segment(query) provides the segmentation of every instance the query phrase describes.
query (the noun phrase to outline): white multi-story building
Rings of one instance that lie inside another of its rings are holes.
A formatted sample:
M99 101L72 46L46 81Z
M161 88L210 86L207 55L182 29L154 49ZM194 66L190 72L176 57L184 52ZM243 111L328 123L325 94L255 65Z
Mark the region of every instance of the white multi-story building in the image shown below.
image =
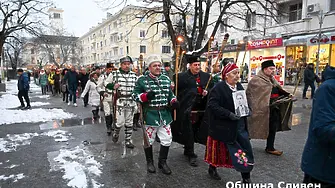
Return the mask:
M161 55L163 61L170 61L173 54L172 45L166 28L161 24L157 27L154 23L162 20L163 18L161 14L157 14L146 18L144 15L148 8L129 5L124 8L116 14L112 15L108 13L107 18L102 20L97 26L93 27L85 34L79 38L79 42L83 49L81 58L84 64L104 64L108 62L118 63L120 58L127 55L131 56L135 60L141 55L143 55L144 60L151 54Z
M59 8L53 7L55 8L49 8L48 11L50 25L50 29L49 34L52 35L56 35L63 34L64 30L63 17L63 12L65 11Z

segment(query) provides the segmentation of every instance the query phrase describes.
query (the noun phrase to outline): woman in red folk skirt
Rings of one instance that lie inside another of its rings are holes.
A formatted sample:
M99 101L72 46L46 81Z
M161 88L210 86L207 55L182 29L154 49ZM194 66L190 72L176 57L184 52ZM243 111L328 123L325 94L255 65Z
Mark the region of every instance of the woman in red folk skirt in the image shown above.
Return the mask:
M238 81L240 77L238 67L234 64L228 63L222 71L222 77L223 81L217 83L210 93L208 101L209 119L209 129L206 148L205 160L209 165L209 174L213 179L222 180L216 169L218 167L233 168L242 174L242 183L251 183L250 177L250 173L253 168L254 162L254 158L247 127L247 118L250 114L250 110L248 107L243 86Z

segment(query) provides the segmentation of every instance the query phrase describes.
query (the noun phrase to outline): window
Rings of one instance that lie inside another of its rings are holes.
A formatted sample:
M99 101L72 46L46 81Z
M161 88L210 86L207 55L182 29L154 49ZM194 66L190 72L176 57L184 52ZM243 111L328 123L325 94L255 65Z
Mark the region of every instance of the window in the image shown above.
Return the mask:
M302 3L300 3L298 4L290 5L289 8L289 22L300 20L302 19Z
M117 28L117 22L115 22L117 21L113 22L113 28Z
M112 36L114 37L114 42L117 42L118 40L118 35L116 34Z
M126 49L126 53L129 54L129 46L127 46Z
M335 11L335 0L330 0L330 11Z
M103 32L105 35L106 31L106 28L104 28Z
M255 28L256 26L256 13L255 11L253 12L248 12L246 16L246 28L250 29L251 28Z
M146 53L146 46L142 45L140 45L140 53Z
M108 31L110 34L111 29L111 25L109 25L108 27Z
M168 38L168 31L166 30L162 30L162 38Z
M140 38L144 38L145 36L145 30L140 30Z
M235 44L235 39L231 39L230 44Z
M31 54L35 54L34 49L31 49Z
M115 56L119 55L118 54L118 48L116 47L117 48L113 48L114 57Z
M119 27L123 26L122 25L122 18L120 18L119 21Z
M54 19L60 19L61 17L60 13L54 13L53 15Z
M119 35L119 41L123 41L123 34L121 32Z
M100 45L101 49L103 46L103 42L101 40Z
M228 18L226 18L221 21L224 22L220 24L220 32L222 33L226 33L228 30L227 23L228 25Z
M120 50L120 55L123 56L123 48L118 49Z
M107 46L107 40L105 40L105 46Z
M170 54L171 52L171 46L162 46L162 53Z

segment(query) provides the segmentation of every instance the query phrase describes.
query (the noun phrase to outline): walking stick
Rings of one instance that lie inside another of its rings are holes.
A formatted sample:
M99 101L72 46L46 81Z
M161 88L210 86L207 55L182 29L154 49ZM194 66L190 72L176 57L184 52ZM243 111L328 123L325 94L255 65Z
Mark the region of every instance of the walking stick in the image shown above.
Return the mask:
M208 43L208 48L206 62L206 68L208 68L208 62L210 54L211 47L211 43L212 43L214 38L212 37L214 36L211 36Z
M226 35L225 33L224 39L223 39L221 47L216 61L214 65L216 66L219 60L222 56L222 52L224 48L227 43L229 36L228 32ZM214 74L210 74L210 77L206 85L205 90L207 90L210 82L211 82L213 76L212 75Z
M177 44L176 49L176 55L175 70L175 94L176 98L178 94L178 81L179 65L179 58L180 50L180 46L181 45ZM176 121L177 116L176 109L174 111L174 121Z
M241 48L242 44L240 43L238 43L237 48L236 56L235 60L235 64L237 64L238 59L242 46Z
M298 77L294 90L292 95L295 96L296 91L299 84L302 78L302 75L304 71L301 71ZM282 125L284 121L288 112L290 106L292 102L292 100L290 100L289 104L286 109L285 114L281 123ZM303 68L302 70L304 70Z

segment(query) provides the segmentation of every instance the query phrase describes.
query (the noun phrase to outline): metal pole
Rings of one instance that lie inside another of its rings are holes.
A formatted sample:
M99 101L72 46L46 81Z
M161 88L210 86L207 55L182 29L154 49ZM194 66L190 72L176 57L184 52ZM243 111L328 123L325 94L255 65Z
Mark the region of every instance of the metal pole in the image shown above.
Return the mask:
M322 33L323 17L324 18L323 14L323 10L320 11L319 21L320 27L319 26L318 41L318 50L317 55L318 53L316 68L316 75L320 74L319 73L320 59L320 44L321 46L320 42Z

